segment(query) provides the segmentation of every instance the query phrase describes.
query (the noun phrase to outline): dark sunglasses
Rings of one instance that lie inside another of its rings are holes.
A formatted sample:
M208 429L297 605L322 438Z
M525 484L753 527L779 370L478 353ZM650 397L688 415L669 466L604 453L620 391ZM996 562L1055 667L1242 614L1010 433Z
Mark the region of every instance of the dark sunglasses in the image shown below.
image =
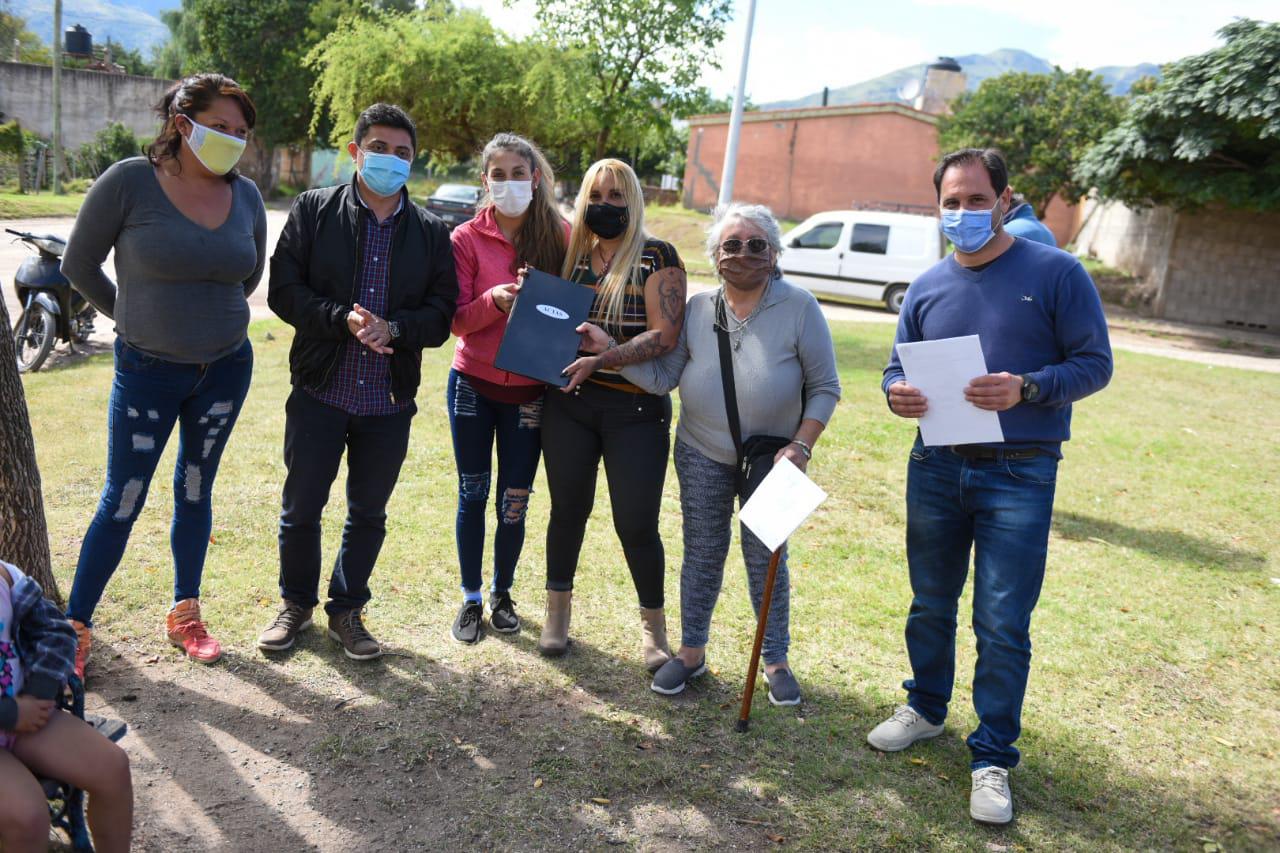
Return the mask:
M762 238L749 238L745 243L746 249L752 254L759 255L766 254L770 247L768 241ZM722 242L720 246L722 252L729 255L736 255L742 253L744 241L736 238L731 238Z

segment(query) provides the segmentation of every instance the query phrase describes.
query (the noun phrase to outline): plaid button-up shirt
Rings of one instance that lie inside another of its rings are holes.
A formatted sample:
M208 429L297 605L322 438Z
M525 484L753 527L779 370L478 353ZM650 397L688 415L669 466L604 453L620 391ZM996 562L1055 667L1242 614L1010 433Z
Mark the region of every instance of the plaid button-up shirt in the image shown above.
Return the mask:
M356 416L374 416L395 414L407 408L410 401L395 401L391 394L390 357L375 352L353 337L345 342L337 365L326 389L320 390L313 388L307 389L316 399ZM362 257L359 289L356 301L373 314L385 318L389 302L389 281L391 244L397 223L403 212L403 195L395 213L380 223L357 192L357 198L368 214L361 217L363 225Z

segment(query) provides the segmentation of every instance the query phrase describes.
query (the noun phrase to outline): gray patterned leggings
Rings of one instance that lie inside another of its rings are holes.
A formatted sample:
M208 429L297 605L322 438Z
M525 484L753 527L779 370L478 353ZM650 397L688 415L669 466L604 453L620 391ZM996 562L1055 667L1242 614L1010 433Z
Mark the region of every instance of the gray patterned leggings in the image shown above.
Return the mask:
M683 645L696 648L707 646L712 613L722 586L724 567L731 540L731 525L736 494L734 466L715 462L677 438L674 454L683 520L684 552L680 586ZM786 660L789 644L789 575L785 548L778 568L762 655L766 665ZM758 616L771 552L754 534L740 525L740 538L753 608Z

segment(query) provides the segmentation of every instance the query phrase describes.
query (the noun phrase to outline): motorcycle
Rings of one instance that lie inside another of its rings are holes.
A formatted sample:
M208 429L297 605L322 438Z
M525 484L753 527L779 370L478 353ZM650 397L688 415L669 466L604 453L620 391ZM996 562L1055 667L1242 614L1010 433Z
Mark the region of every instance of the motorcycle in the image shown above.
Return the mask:
M74 351L74 343L86 343L93 332L97 312L60 271L60 262L66 246L66 240L52 235L38 235L5 228L8 232L35 249L38 255L24 261L15 274L14 289L22 309L13 331L19 373L39 371L57 339L68 342Z

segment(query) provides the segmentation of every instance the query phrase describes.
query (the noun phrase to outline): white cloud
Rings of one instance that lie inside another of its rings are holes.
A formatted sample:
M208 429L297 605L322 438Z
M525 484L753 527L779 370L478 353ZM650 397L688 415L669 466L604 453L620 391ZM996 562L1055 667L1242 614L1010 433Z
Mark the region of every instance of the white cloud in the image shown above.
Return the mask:
M1129 65L1144 62L1164 63L1211 49L1219 43L1214 33L1238 16L1273 21L1280 17L1280 4L1273 0L1234 0L1229 4L1191 0L1079 0L1055 6L1014 0L914 0L920 6L975 9L975 13L1006 16L1055 33L1049 38L1045 59L1067 68L1094 68L1106 65Z
M757 20L750 53L746 91L754 102L759 103L802 96L820 90L825 86L836 88L878 76L891 70L919 62L929 55L922 41L913 35L890 34L866 28L810 26L806 28L762 27ZM721 70L710 70L701 81L717 95L729 94L736 87L745 27L734 22L720 48Z

